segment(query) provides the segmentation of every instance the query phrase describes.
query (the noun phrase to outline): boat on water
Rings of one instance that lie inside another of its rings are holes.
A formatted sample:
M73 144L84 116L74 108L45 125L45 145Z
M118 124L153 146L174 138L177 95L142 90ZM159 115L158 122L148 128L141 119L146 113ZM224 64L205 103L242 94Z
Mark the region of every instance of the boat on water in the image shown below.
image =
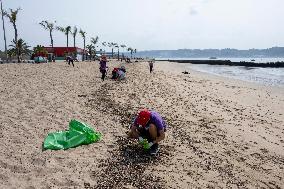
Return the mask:
M208 59L217 59L217 57L211 57Z

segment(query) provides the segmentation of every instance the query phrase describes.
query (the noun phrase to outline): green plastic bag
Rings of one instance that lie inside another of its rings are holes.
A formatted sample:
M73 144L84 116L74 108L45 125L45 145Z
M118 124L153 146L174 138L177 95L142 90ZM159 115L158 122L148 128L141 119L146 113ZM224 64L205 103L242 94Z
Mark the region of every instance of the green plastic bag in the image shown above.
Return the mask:
M91 127L84 123L80 122L76 120L71 120L69 124L69 130L67 131L62 131L53 133L49 133L47 137L45 138L43 146L44 149L58 150L65 149L63 150L83 145L90 144L98 141L101 139L101 135L99 132L95 132Z

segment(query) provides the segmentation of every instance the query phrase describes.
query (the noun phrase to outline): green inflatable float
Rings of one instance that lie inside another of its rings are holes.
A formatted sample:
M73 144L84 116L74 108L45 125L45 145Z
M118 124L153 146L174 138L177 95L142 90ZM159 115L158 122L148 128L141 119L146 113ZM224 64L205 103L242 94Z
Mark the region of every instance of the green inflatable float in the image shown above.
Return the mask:
M69 124L69 130L67 131L62 131L53 133L49 133L47 137L45 138L43 146L44 150L49 149L54 150L58 150L67 149L79 146L80 145L84 145L93 143L98 141L101 139L101 135L99 132L93 131L95 130L86 124L75 120L71 120Z

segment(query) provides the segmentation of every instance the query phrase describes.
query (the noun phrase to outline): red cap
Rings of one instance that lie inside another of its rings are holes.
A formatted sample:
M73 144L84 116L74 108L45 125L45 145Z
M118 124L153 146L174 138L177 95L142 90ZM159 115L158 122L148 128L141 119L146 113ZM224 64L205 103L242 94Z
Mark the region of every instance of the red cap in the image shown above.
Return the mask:
M150 119L151 115L150 111L146 109L144 109L140 111L137 118L137 123L138 125L142 125L143 127L146 126L146 125Z
M107 60L106 55L102 55L101 58L103 60Z

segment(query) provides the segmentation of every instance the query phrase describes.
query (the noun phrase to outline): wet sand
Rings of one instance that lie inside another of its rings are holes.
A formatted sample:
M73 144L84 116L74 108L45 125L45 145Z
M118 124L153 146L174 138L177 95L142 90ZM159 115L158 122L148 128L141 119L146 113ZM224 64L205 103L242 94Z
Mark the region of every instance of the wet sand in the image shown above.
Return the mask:
M101 81L97 62L79 62L73 68L64 63L36 64L0 64L0 123L0 188L283 188L284 170L284 88L266 87L255 84L205 74L190 70L190 74L182 74L182 70L173 63L155 63L154 73L150 75L147 62L124 64L127 70L127 80L119 82L110 80L110 70L106 81ZM163 116L169 125L166 140L161 143L161 154L155 158L147 156L136 143L125 139L125 133L138 109L145 107L156 110ZM100 142L63 151L42 151L42 143L47 133L67 129L69 121L74 118L88 123L104 135ZM120 66L120 62L110 62L108 67Z

